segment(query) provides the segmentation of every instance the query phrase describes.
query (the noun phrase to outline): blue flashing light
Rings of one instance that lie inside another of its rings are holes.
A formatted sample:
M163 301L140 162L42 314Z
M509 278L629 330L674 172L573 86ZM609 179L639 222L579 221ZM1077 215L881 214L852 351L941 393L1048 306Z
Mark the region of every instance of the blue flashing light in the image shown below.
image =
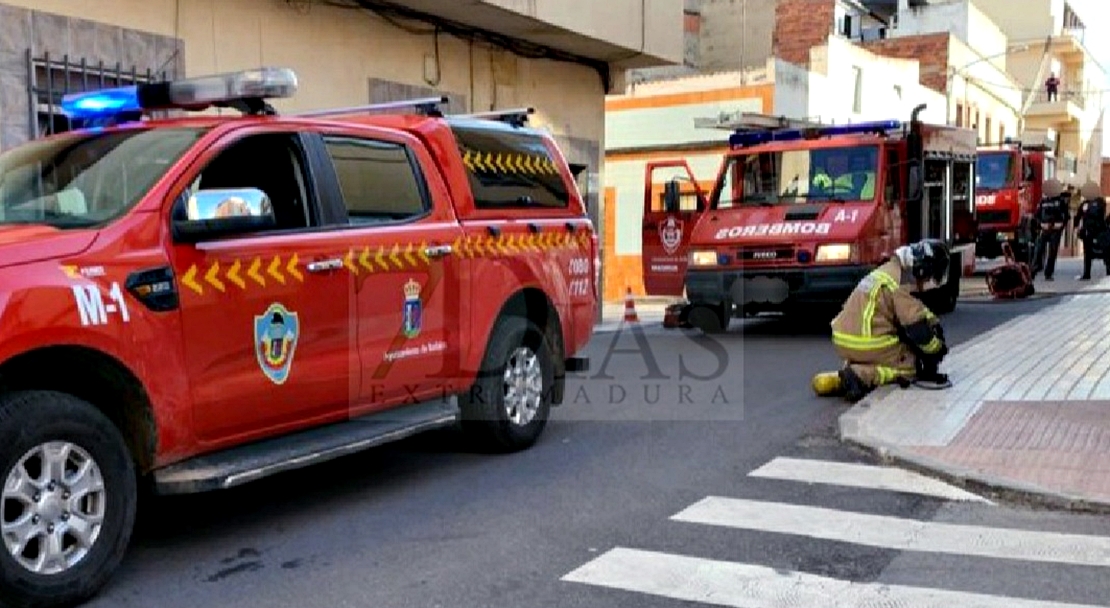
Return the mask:
M775 141L792 141L822 137L880 132L885 132L901 128L903 122L896 120L889 120L843 125L836 125L824 127L753 131L737 131L732 134L729 139L730 146L734 148L747 147Z
M62 110L70 119L87 119L118 115L127 112L138 112L142 110L139 98L137 86L126 86L117 88L100 90L82 93L69 94L64 97L61 103Z
M808 251L802 250L797 253L797 259L799 263L810 263L810 255Z

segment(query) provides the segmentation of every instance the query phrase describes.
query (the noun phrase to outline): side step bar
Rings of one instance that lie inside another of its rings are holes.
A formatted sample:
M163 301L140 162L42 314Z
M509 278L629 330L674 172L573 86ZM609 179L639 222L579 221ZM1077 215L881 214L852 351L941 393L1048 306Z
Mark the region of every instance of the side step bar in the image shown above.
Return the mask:
M154 473L155 491L159 494L189 494L230 488L276 474L317 464L433 429L451 426L458 420L459 412L456 398L447 401L439 400L402 407L362 417L197 457L171 465Z

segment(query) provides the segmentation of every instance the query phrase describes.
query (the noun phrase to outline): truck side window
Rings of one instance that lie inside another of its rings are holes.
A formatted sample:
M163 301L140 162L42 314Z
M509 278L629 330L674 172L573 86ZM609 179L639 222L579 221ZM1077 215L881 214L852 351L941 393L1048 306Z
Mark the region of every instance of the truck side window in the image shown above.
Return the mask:
M553 156L539 136L533 133L486 126L471 126L453 122L451 127L459 145L459 152L466 168L476 207L480 209L528 209L544 211L554 208L568 208L572 190L564 179Z
M426 185L416 163L403 144L361 138L329 136L323 139L334 166L347 210L350 224L359 224L413 219L424 215L429 208Z
M306 187L301 156L291 134L263 134L246 137L227 146L203 169L192 186L201 190L241 188L256 188L265 192L270 200L277 224L277 230L303 229L315 225L313 219L314 215Z

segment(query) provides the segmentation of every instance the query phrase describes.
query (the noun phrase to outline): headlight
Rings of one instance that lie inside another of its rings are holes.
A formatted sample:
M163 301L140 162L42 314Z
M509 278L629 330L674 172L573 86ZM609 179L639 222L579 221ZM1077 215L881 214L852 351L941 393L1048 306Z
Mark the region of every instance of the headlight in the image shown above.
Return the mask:
M818 246L816 254L816 262L830 262L847 261L852 258L852 245L848 244L827 244Z
M718 262L718 255L716 251L691 251L689 259L690 266L715 266Z

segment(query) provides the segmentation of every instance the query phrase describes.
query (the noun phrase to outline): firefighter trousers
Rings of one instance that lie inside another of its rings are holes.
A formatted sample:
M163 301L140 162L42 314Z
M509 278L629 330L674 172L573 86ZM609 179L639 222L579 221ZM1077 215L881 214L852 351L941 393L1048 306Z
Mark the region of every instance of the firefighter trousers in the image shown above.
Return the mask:
M834 344L836 352L868 388L873 388L894 382L900 378L913 379L916 375L916 355L903 341L891 346L875 350L859 350L846 347L838 344Z

